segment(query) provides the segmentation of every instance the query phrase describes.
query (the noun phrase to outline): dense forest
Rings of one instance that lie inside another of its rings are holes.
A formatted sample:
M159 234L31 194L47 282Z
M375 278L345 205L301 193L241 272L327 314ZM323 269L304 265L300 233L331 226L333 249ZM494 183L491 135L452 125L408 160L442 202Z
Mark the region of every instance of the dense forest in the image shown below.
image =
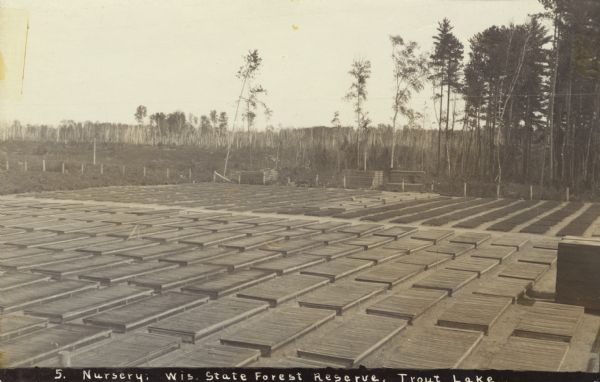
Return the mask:
M320 127L296 129L274 127L269 123L272 110L261 100L266 91L259 83L261 60L256 50L249 52L237 74L241 88L234 116L214 110L199 117L179 111L150 113L142 104L135 111L136 125L66 121L57 126L25 126L16 121L2 128L0 139L9 140L15 139L63 142L89 142L93 139L106 142L159 145L195 145L222 151L224 160L230 150L253 148L277 159L273 166L328 167L332 169L422 169L440 179L460 179L500 184L508 182L570 188L582 191L596 189L600 179L600 0L540 0L546 12L530 16L526 24L491 26L461 43L454 34L451 20L441 20L434 35L432 52L425 52L414 42L406 41L400 36L390 36L390 56L395 68L390 77L395 90L390 109L391 124L373 125L366 108L371 65L365 58L348 64L349 85L343 99L352 105L356 117L353 126L342 126L337 112ZM436 129L426 129L423 115L411 106L411 97L429 87L433 89ZM260 130L255 127L258 112L265 112L266 129Z

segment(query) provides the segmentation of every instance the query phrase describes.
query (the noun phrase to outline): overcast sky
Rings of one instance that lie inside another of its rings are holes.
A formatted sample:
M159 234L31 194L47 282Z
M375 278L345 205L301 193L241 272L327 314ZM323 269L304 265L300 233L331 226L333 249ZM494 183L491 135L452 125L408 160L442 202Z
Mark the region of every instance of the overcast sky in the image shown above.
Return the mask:
M29 29L23 95L19 101L0 101L0 113L4 120L18 119L27 123L57 123L64 119L133 123L135 108L140 104L146 105L149 112L180 110L198 115L207 114L212 108L233 115L240 84L235 75L244 54L250 49L258 49L263 59L263 66L258 80L268 91L267 102L274 112L271 123L275 126L296 127L329 124L335 110L340 111L342 124L352 124L352 106L342 99L352 81L348 73L353 59L364 58L372 62L372 76L368 83L368 99L366 107L374 123L390 123L393 90L389 35L400 35L405 39L417 41L424 50L430 50L438 21L445 17L450 19L457 37L467 45L469 37L493 24L523 23L528 14L542 10L538 0L196 0L185 1L131 0L0 0L0 7L25 8L29 13ZM413 104L419 111L432 109L431 90L426 90L415 97Z

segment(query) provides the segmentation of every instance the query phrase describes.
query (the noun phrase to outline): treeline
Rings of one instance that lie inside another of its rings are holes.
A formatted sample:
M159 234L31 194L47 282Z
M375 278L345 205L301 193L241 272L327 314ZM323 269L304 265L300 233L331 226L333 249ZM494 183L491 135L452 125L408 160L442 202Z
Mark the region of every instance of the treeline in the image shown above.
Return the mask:
M253 128L258 105L263 108L268 119L272 111L259 99L266 92L255 80L261 60L256 51L250 53L237 75L242 85L237 109L242 110L230 119L226 113L213 111L199 118L179 111L170 113L148 112L142 104L136 111L137 125L127 125L66 121L57 127L39 126L23 126L17 122L3 128L2 139L13 139L88 142L93 139L115 143L192 145L221 149L261 148L276 159L277 166L288 165L340 170L345 168L384 169L389 168L422 169L441 179L459 179L501 184L511 182L570 188L576 191L597 189L600 169L600 0L540 0L546 11L532 16L525 24L489 27L462 43L453 33L451 22L445 19L440 22L433 38L433 51L425 54L415 42L405 41L399 36L390 36L395 94L391 103L390 125L374 125L367 112L368 79L371 73L370 61L364 59L355 61L349 71L352 81L345 98L351 103L355 112L354 127L343 127L336 112L329 128L285 129L257 131ZM427 82L432 86L437 129L424 129L426 117L411 107L412 94L425 90Z

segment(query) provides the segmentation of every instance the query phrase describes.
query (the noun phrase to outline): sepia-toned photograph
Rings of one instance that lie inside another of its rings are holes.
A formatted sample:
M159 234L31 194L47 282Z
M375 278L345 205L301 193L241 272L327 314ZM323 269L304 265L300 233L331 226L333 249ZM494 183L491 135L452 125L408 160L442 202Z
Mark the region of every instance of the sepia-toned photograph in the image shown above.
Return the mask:
M384 382L377 374L349 379L360 370L397 370L390 382L496 382L500 371L554 372L557 379L565 372L599 373L600 341L600 0L0 0L0 382L12 382L11 369L46 370L41 379L71 381L306 381L298 370L337 370L337 374L313 374L317 382ZM159 379L146 374L101 374L94 369L167 370ZM434 369L459 373L448 379L428 379ZM173 371L177 368L214 368L199 375Z

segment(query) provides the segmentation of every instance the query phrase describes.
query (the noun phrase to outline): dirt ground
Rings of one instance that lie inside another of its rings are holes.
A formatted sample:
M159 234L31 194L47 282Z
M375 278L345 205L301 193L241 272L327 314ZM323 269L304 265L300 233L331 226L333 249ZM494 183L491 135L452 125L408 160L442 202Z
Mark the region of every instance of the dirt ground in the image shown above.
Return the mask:
M12 141L0 143L0 194L8 194L40 191L77 189L115 185L144 185L210 181L214 170L222 172L226 153L226 148L208 149L191 146L166 146L133 145L110 143L98 143L96 149L96 165L93 165L93 143L83 143ZM323 164L319 170L298 165L282 159L268 149L255 147L243 149L233 148L228 165L228 174L241 171L277 168L279 172L279 183L287 183L288 179L299 185L314 186L317 173L320 186L343 187L342 175L336 171L335 165ZM463 179L434 179L428 176L423 187L423 191L431 191L431 182L435 182L435 192L443 195L462 196L464 183ZM520 184L503 184L501 190L502 198L530 199L530 185ZM476 197L496 197L496 184L468 181L468 195ZM565 190L533 185L533 199L566 200ZM570 201L596 201L599 197L593 193L579 194L571 190ZM46 164L46 172L42 171L44 159ZM65 173L61 170L65 162Z

